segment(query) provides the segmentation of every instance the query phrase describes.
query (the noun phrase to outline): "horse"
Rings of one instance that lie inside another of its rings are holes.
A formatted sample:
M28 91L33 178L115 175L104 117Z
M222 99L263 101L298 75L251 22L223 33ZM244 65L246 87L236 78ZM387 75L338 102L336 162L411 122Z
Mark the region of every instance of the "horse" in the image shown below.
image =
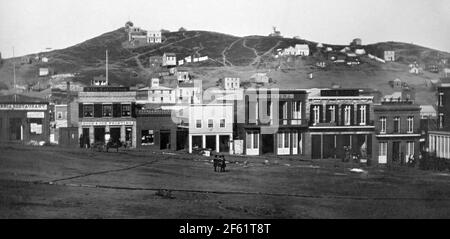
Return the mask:
M109 148L116 148L116 152L118 152L120 147L124 146L124 144L120 141L109 141L106 145L106 150L108 153Z

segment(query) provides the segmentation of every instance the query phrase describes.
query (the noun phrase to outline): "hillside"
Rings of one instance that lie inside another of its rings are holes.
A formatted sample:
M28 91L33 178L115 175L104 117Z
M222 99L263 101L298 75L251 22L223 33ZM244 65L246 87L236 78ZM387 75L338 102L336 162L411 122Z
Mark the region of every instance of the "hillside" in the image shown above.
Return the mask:
M235 74L243 79L247 79L257 71L268 72L279 87L295 87L299 88L320 87L329 87L333 82L344 87L351 87L358 86L379 89L385 94L389 94L391 89L386 86L388 81L397 78L403 79L420 90L425 90L425 82L439 77L440 75L427 72L419 76L409 74L407 64L416 61L422 64L434 63L443 58L450 58L448 53L406 43L390 42L380 43L364 46L368 53L379 55L384 50L395 50L398 58L398 62L383 64L375 62L365 57L361 57L362 65L351 67L346 65L338 66L329 64L323 69L315 67L315 62L326 58L316 48L316 42L299 39L259 36L252 36L240 37L214 32L200 31L188 31L163 33L163 43L134 48L127 46L127 34L123 27L70 47L41 54L49 58L49 63L21 63L21 58L6 59L0 69L0 84L12 87L12 62L16 61L16 76L19 84L31 83L46 80L37 76L39 67L49 67L56 73L76 73L74 80L88 85L92 77L104 74L105 70L105 49L109 50L109 70L110 80L113 84L130 86L146 82L150 75L155 69L149 68L149 57L159 57L165 52L175 52L179 59L189 55L209 56L209 61L188 64L184 66L194 73L194 77L204 80L205 85L214 85L217 78ZM307 58L301 57L284 60L275 59L274 54L278 48L285 48L297 44L309 44L312 56ZM424 95L423 103L430 102L425 93L418 92L418 96ZM306 79L307 73L314 73L314 80ZM339 49L344 46L324 45Z

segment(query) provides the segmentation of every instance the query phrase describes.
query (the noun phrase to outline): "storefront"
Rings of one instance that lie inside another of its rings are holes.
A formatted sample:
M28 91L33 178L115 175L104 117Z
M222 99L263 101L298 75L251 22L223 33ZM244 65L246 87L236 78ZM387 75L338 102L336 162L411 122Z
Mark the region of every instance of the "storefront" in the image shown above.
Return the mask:
M0 102L0 141L19 141L26 142L35 141L40 143L49 142L50 127L49 118L49 106L48 102L28 102L24 101L20 102L20 98L15 102Z

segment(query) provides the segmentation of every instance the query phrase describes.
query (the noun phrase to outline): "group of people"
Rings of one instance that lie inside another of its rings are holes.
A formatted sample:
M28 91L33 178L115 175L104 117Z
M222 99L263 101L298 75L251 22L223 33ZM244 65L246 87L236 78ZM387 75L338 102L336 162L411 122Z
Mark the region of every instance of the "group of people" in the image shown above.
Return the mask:
M226 161L224 155L221 155L219 156L216 154L213 161L214 170L216 173L219 169L219 172L225 172L226 165Z

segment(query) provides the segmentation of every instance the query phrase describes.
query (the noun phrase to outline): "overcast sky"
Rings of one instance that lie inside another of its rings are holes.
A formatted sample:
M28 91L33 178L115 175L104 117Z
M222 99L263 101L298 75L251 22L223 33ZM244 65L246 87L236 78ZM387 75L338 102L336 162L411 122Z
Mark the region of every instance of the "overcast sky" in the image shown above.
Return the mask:
M65 48L121 27L130 19L135 25L147 29L167 29L175 32L181 25L189 30L208 30L240 36L253 35L268 35L272 30L272 26L276 26L285 37L299 36L307 40L338 44L346 44L356 37L362 38L364 44L386 41L400 41L417 44L450 52L450 0L0 0L0 51L3 57L11 57L13 45L17 56L43 51L48 47L55 49Z

